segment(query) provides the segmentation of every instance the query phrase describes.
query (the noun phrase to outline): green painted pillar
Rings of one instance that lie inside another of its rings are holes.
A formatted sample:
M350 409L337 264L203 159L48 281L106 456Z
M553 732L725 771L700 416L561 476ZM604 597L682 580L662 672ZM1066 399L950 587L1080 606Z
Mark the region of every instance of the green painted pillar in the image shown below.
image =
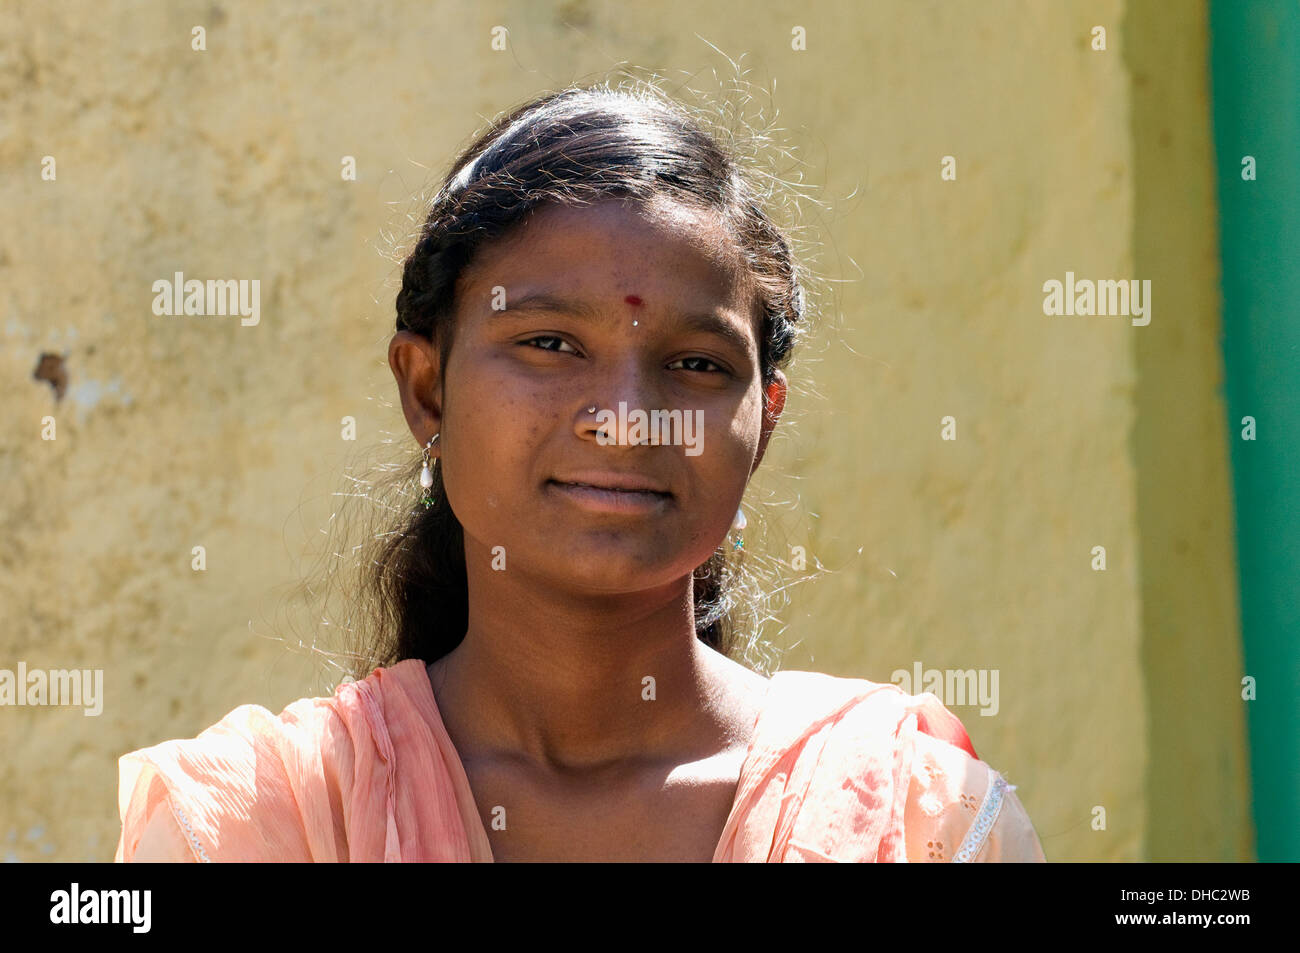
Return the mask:
M1245 674L1256 679L1257 700L1247 702L1253 803L1259 861L1300 861L1300 570L1300 1L1210 0L1211 81L1220 214L1226 402L1233 477ZM1242 439L1244 416L1255 419L1255 440ZM1243 158L1255 158L1255 180L1243 179Z

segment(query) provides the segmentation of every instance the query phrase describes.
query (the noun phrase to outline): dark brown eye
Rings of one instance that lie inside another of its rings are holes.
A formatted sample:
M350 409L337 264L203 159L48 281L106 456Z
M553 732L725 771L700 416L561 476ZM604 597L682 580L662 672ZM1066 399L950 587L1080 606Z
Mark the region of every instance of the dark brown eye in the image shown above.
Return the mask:
M560 337L546 335L548 336L539 336L519 342L522 345L531 345L535 342L540 341L557 342L560 344L569 346L573 353L577 353L567 341ZM564 352L552 347L540 347L537 349L552 351Z
M687 362L700 362L712 366L715 370L720 371L724 370L719 365L709 359L697 356L680 359L672 364L679 364ZM708 372L703 368L695 367L693 368L682 368L686 370L692 370L698 372ZM668 367L672 368L671 363Z

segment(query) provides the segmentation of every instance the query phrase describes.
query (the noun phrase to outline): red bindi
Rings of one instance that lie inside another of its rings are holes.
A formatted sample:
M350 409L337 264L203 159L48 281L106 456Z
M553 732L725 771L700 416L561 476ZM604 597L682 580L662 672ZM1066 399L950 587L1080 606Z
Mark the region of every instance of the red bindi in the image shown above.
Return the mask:
M641 298L635 295L629 295L625 297L625 302L634 306L639 306L643 303Z

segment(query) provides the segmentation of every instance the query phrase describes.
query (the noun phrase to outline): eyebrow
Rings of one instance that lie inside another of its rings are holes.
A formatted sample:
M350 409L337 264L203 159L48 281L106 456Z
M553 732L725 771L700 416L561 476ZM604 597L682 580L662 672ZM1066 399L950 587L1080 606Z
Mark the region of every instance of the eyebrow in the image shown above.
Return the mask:
M581 299L571 298L544 292L535 292L521 295L503 311L493 312L493 315L503 316L521 312L547 312L571 315L595 323L610 320L610 312L600 309ZM750 337L721 315L710 312L693 312L678 316L679 322L689 330L715 334L735 345L747 354L750 354L751 341Z

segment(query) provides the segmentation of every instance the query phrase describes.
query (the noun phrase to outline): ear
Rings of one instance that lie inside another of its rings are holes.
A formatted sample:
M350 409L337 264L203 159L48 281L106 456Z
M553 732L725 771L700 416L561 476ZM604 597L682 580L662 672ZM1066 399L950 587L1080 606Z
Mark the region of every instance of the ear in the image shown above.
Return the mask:
M759 446L754 463L751 469L751 475L757 469L763 458L771 435L783 411L787 394L787 381L783 373L778 368L775 372L775 380L764 389L764 405Z
M437 343L423 336L409 331L398 331L391 340L389 348L389 364L396 380L403 412L408 425L419 446L424 447L441 428L441 395L442 371Z

